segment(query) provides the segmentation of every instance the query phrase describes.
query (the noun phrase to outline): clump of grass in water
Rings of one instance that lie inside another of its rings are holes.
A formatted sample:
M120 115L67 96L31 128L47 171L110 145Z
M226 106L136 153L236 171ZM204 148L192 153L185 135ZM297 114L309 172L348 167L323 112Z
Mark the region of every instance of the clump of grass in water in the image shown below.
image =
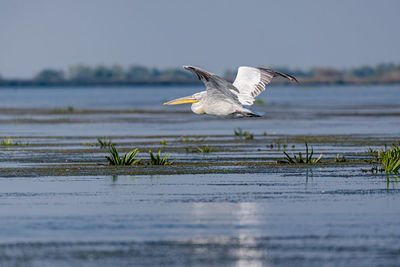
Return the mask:
M197 151L201 153L209 153L214 151L214 147L213 146L205 145L201 147L196 147Z
M322 153L321 153L318 158L312 158L313 154L313 149L311 146L311 150L309 154L308 144L306 143L305 142L306 148L305 156L303 159L303 155L300 151L298 157L294 154L292 152L292 156L294 157L289 156L284 150L283 152L287 158L284 160L277 161L278 165L279 163L294 164L314 164L319 163L323 155Z
M381 149L375 150L369 149L369 154L373 156L374 157L372 161L374 163L379 163L383 165L383 170L384 168L385 173L389 173L398 174L400 170L400 142L397 144L392 144L390 148L389 147L388 149L386 145L384 150L379 150Z
M234 128L234 133L235 137L237 137L241 139L250 140L254 139L254 134L249 133L246 129L245 131L240 128L236 128L235 130Z
M384 166L384 169L386 173L391 173L398 174L400 169L400 150L398 146L397 149L390 149L383 154L382 158L382 162Z
M102 139L98 138L97 139L98 142L100 146L100 148L104 148L109 147L112 145L113 145L111 139L108 139L106 135L105 138Z
M6 138L8 139L3 139L0 143L0 145L5 146L25 146L28 144L24 143L13 142L11 138Z
M169 161L167 160L168 156L166 153L163 158L162 156L161 158L161 153L160 149L156 155L153 154L151 150L150 149L149 153L151 161L151 165L172 165L175 160Z
M9 139L3 139L1 143L3 146L7 146L14 145L16 144L12 142L11 138L7 138Z
M135 159L136 156L139 151L140 150L136 149L130 151L123 155L123 157L121 158L116 148L111 143L110 147L110 151L109 149L110 156L105 156L108 161L110 165L127 166L129 166L137 164L142 159Z
M345 158L345 156L340 157L340 156L338 153L337 155L334 159L334 162L337 163L347 162L347 158Z

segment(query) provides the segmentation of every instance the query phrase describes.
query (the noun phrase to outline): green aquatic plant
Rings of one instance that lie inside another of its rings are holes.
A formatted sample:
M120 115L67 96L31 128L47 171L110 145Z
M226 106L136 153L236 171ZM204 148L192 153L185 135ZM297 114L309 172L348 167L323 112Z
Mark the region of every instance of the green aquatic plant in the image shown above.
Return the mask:
M183 142L190 142L189 138L185 137L187 138L183 138L183 136L180 141Z
M284 151L286 149L288 145L287 146L287 142L286 140L282 143L279 141L277 141L276 146L278 150L281 150L282 147ZM271 148L273 148L273 144L272 143Z
M105 148L110 146L113 145L111 139L108 139L108 138L106 135L103 139L97 138L97 140L99 144L100 148Z
M161 145L164 146L167 144L166 140L165 139L161 141Z
M389 173L398 174L400 170L400 142L399 140L398 144L392 144L389 149L387 145L386 144L384 149L377 149L375 150L371 148L366 152L373 158L368 161L372 163L382 164L383 166L382 170L386 171L385 172L385 173Z
M297 157L293 152L292 155L294 157L289 156L284 150L283 152L287 159L279 161L276 163L296 164L314 164L319 163L323 155L322 153L320 154L318 158L312 158L314 152L312 147L311 146L311 151L309 151L308 145L309 144L305 143L306 149L305 153L305 157L303 157L303 155L300 151Z
M386 173L391 173L398 174L400 169L400 145L397 145L393 144L390 148L386 149L378 154L380 160L383 165L384 168L383 168Z
M150 160L151 165L172 165L175 160L169 161L167 160L168 156L166 153L162 158L161 153L160 149L156 155L153 154L151 150L150 149L149 153L151 161Z
M209 153L214 151L214 147L212 146L206 145L204 145L200 147L196 147L197 151L201 153Z
M5 146L25 146L28 144L26 143L13 142L11 138L10 137L6 139L3 139L0 143L0 145Z
M183 142L189 143L190 142L201 142L205 141L206 137L201 137L190 139L187 137L183 138L185 137L181 137L180 141Z
M339 152L335 158L334 157L334 162L337 163L347 162L347 158L345 158L345 156L340 157Z
M237 137L241 139L250 140L254 139L254 134L250 133L246 130L245 131L240 128L236 128L235 130L234 128L234 133L235 137Z
M1 144L4 146L7 146L14 145L16 144L12 142L11 138L6 139L2 140Z
M119 155L119 153L115 147L111 143L109 150L110 155L106 157L110 165L128 166L137 164L142 159L135 159L136 155L138 154L139 150L137 149L132 150L123 155L122 158Z

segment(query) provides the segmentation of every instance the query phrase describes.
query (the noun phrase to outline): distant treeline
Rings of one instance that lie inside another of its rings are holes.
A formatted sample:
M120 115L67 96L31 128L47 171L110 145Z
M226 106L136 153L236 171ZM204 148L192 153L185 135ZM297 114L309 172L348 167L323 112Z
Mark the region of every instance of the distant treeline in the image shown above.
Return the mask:
M118 65L108 66L99 65L95 67L84 65L76 65L71 67L67 71L52 69L45 69L41 71L34 77L30 79L9 79L5 78L0 75L0 85L6 86L31 85L111 85L154 84L192 84L199 83L195 75L180 68L163 69L151 68L140 66L132 66L125 68ZM327 68L313 68L306 70L296 69L292 69L285 67L272 67L274 70L290 74L298 78L299 82L303 84L359 84L400 83L400 64L386 63L382 63L375 66L362 66L354 68L343 69ZM233 81L236 75L236 70L228 70L222 76L228 80ZM287 80L281 79L274 79L273 82L278 83L287 83Z

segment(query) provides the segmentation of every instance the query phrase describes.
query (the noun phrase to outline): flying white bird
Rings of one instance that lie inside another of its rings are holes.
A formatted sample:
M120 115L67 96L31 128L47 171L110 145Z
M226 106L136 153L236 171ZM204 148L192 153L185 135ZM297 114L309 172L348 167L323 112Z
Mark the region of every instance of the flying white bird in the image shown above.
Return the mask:
M221 116L231 115L241 117L260 117L242 105L251 106L258 95L265 90L265 86L270 82L273 77L281 76L293 82L297 82L295 77L269 69L243 66L239 67L235 82L231 83L214 74L193 66L183 66L185 69L195 73L198 77L206 86L206 90L189 96L180 98L164 103L164 105L172 105L192 103L191 110L197 114L209 114Z

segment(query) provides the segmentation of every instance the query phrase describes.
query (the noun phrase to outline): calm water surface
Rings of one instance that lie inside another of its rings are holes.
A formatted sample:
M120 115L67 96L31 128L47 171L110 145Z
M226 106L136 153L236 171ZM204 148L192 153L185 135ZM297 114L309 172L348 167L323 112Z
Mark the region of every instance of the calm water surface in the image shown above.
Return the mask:
M265 115L258 119L223 119L212 116L191 114L190 105L162 106L163 102L203 90L203 87L194 86L190 87L116 87L106 88L98 87L70 88L1 88L0 108L5 109L9 108L58 109L66 109L71 106L76 110L82 109L121 110L145 110L159 113L99 115L65 114L39 115L25 114L0 114L4 122L0 124L0 136L28 136L32 135L43 136L96 136L113 135L117 132L121 135L190 135L231 134L233 128L240 127L260 134L264 132L289 135L294 134L316 135L321 134L365 134L400 135L399 117L400 111L400 89L398 84L393 86L343 86L313 87L277 86L270 88L259 97L265 104L252 106L255 111ZM57 123L57 127L51 124L14 123L24 119L29 120L76 119L78 123Z
M152 110L156 109L165 110L166 108L170 109L175 107L163 107L161 104L166 101L182 96L190 95L200 91L205 90L203 86L139 86L135 87L76 87L68 88L60 87L27 88L23 87L9 88L0 88L1 95L0 104L1 107L53 108L61 108L71 106L76 108L103 109L138 109L147 108ZM320 86L308 87L286 86L271 86L256 99L261 99L269 104L282 105L311 106L327 106L340 107L370 105L383 105L387 106L398 105L400 96L398 95L399 85L386 86L386 85L373 86Z
M318 167L310 168L267 168L261 173L246 173L116 176L54 176L0 177L0 266L276 266L366 266L398 266L400 262L400 178L364 173L356 166ZM232 134L232 129L240 127L256 134L269 133L284 135L351 135L391 137L400 137L400 86L338 87L274 87L260 95L265 105L255 105L253 109L265 114L261 119L225 119L196 115L188 112L189 106L162 107L162 102L197 92L202 87L70 88L0 88L0 139L25 136L29 142L41 144L43 137L53 136L56 143L64 137L73 137L85 143L100 136L131 136ZM8 112L12 109L65 109L70 105L76 110L131 110L152 111L145 113L62 113ZM19 150L0 148L0 159L13 167L13 159L26 158ZM51 144L51 137L44 141Z

